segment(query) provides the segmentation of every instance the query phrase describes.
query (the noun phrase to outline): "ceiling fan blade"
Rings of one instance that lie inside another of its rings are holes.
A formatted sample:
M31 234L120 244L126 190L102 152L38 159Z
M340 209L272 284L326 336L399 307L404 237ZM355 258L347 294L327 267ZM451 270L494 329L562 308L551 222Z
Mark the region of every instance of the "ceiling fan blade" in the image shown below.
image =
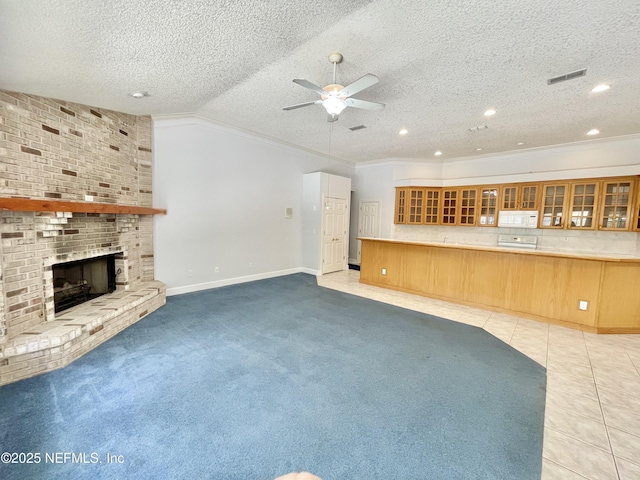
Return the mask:
M327 121L331 123L337 121L339 117L338 114L328 114Z
M312 90L321 95L325 95L326 93L322 88L305 79L293 79L293 82L298 84L308 89Z
M282 109L287 111L316 104L320 104L323 102L320 100L316 100L318 101L314 101L297 104L285 107Z
M344 101L348 107L351 107L376 111L380 111L380 110L384 109L385 105L381 103L366 101L357 99L349 98Z
M341 90L340 95L345 97L349 97L379 82L379 78L372 74L367 74L345 87Z

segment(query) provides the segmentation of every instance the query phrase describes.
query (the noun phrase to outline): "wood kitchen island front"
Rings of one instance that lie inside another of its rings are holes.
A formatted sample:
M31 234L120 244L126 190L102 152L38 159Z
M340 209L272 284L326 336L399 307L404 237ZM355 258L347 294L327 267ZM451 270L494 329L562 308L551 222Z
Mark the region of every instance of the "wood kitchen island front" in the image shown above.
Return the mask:
M360 238L362 242L360 273L360 282L443 300L512 314L595 333L640 333L640 258L635 256L597 254L446 244Z

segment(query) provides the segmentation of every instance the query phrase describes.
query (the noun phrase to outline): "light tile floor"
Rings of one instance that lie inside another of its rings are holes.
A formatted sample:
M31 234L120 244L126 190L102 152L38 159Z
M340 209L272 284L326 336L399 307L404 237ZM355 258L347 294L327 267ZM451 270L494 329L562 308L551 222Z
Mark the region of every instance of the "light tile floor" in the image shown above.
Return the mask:
M361 284L358 271L348 270L318 277L318 285L433 315L482 328L547 368L547 388L542 465L542 480L570 479L617 480L640 480L640 335L597 335L508 315Z

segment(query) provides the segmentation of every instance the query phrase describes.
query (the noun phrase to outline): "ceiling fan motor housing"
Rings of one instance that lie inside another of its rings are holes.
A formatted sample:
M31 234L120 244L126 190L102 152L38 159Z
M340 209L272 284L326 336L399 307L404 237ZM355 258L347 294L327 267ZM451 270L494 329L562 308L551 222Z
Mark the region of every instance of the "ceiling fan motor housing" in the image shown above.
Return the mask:
M322 88L323 90L327 92L328 95L322 95L321 97L323 100L329 96L335 96L342 99L347 98L344 96L339 95L340 93L344 88L344 86L339 84L330 84Z

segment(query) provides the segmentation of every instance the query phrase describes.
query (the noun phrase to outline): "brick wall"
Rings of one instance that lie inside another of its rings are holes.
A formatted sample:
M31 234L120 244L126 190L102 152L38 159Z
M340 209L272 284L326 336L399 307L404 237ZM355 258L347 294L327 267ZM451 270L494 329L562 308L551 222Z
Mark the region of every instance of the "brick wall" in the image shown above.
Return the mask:
M36 199L83 201L152 207L151 119L52 99L0 90L0 197L26 197ZM0 344L41 323L54 320L52 264L115 253L121 273L117 276L117 289L125 290L139 282L154 280L151 216L53 212L5 212L0 213Z

